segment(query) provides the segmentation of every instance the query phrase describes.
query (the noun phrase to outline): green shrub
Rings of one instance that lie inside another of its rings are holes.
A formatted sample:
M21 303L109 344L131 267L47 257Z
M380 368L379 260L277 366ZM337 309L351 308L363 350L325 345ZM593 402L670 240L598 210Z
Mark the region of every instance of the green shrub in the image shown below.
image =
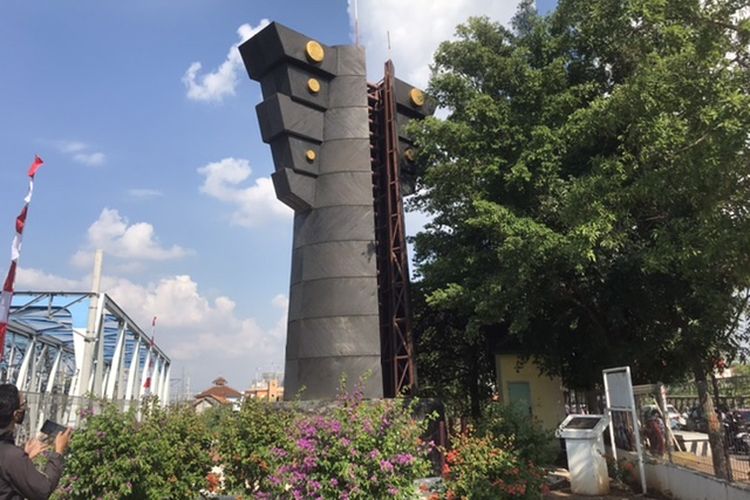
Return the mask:
M63 477L55 496L59 499L93 499L194 498L199 490L207 486L206 474L210 469L210 436L202 420L188 407L161 408L155 400L144 402L141 420L137 420L135 409L123 413L113 405L106 405L100 415L90 415L87 409L81 411L82 425L73 435Z
M505 405L493 402L488 404L484 409L483 416L477 426L477 436L492 436L496 446L506 450L512 450L518 455L520 459L540 465L549 465L553 463L559 451L558 442L551 431L544 430L538 422L529 416L527 412L517 406Z
M400 399L381 401L363 401L361 391L350 395L340 397L339 404L331 407L321 414L301 416L289 431L291 439L283 440L271 449L270 473L264 480L256 498L329 498L352 499L392 498L413 498L417 495L414 480L428 474L429 466L426 456L430 448L420 440L427 422L418 422L411 416L412 407Z
M216 425L213 431L215 438L217 454L216 458L224 467L225 487L227 492L252 494L259 487L260 483L269 473L269 461L271 457L271 448L275 446L284 447L286 442L290 441L290 434L295 417L292 411L276 405L254 399L246 399L239 412L230 410L207 416L210 422Z
M541 469L524 460L513 450L501 449L496 446L496 439L493 435L478 436L466 434L455 437L452 443L453 449L445 454L446 461L442 472L444 484L444 496L447 500L466 498L474 500L515 499L539 499L543 488L543 474Z

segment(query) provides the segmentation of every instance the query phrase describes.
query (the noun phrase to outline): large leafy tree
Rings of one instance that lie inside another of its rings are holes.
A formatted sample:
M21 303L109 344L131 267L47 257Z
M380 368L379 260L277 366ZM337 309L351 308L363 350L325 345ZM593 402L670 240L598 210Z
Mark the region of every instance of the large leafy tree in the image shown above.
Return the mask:
M450 114L446 120L426 119L415 131L422 146L421 161L426 168L421 194L414 203L435 218L416 239L418 269L425 298L420 318L450 313L456 321L437 321L429 328L463 329L470 344L480 348L476 335L493 331L489 325L508 331L527 355L534 356L546 372L561 375L569 387L586 388L601 380L601 369L629 363L638 381L668 380L690 373L703 380L717 358L735 355L741 343L735 328L748 300L743 292L750 284L750 21L741 13L748 0L561 0L555 13L544 18L535 15L530 1L523 2L510 30L485 18L473 18L457 29L457 40L443 43L436 54L431 90ZM421 353L445 348L441 344L421 342Z

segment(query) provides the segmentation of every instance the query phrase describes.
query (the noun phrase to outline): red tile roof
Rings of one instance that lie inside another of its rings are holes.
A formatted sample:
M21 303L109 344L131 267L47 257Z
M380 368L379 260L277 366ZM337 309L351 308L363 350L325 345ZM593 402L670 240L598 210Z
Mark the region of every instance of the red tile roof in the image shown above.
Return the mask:
M219 398L232 399L239 399L243 395L238 391L226 385L226 380L221 377L213 381L215 385L195 396L196 399L202 398L208 396L214 396Z
M207 395L205 396L196 396L196 400L192 403L195 407L202 401L212 399L218 402L220 404L227 405L231 403L225 398L219 396L211 395Z

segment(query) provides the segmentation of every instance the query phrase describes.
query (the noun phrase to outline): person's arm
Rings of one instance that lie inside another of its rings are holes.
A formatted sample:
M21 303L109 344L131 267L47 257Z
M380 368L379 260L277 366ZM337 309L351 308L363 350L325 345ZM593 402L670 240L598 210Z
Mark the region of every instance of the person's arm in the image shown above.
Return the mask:
M62 455L68 448L73 429L69 428L56 436L54 444L55 451L47 454L47 462L44 473L39 472L27 454L19 448L13 447L12 454L6 464L6 474L12 487L23 496L30 500L47 500L56 488L61 476L63 467L63 459Z
M37 470L34 464L25 452L19 448L16 448L5 463L6 467L5 473L13 489L29 500L47 500L55 489L62 473L62 456L55 452L50 452L47 457L47 463L44 473Z

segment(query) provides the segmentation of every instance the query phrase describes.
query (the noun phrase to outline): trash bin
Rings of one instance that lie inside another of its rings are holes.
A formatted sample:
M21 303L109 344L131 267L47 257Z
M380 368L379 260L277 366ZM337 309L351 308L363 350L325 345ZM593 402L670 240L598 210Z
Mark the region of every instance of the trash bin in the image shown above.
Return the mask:
M609 417L605 415L569 415L559 426L556 432L557 436L565 440L572 494L585 495L603 495L609 493L609 481L606 460L604 454L603 432L609 423Z

